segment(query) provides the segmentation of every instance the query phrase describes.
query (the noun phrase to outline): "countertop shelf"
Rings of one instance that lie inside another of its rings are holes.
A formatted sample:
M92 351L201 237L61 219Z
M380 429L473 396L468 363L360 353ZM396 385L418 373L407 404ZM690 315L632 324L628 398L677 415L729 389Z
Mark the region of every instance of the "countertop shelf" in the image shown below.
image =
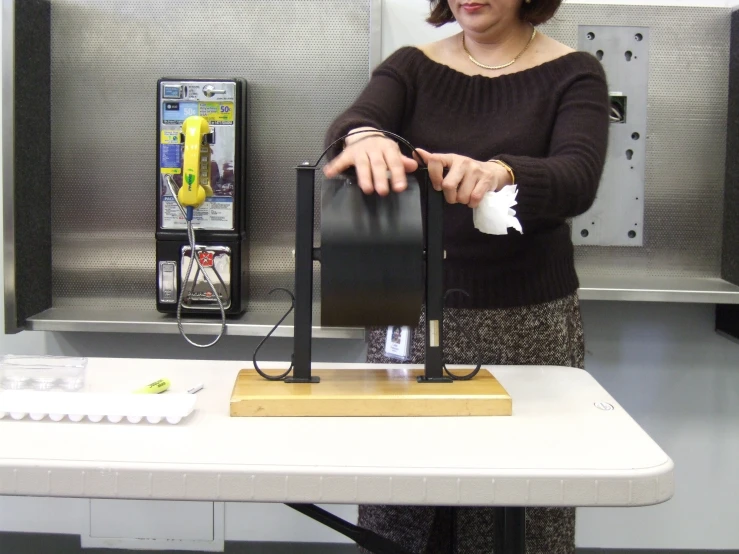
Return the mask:
M74 308L52 308L28 319L28 329L36 331L132 333L144 333L175 334L179 333L176 318L172 315L158 313L156 310L105 310ZM280 317L269 314L247 312L240 317L228 319L225 334L232 336L265 336ZM313 337L321 339L363 339L366 333L362 328L332 328L313 325ZM214 335L220 330L220 319L216 317L212 320L183 318L183 326L188 335ZM271 336L278 337L293 337L293 318L291 313Z
M739 287L721 279L701 278L615 278L581 276L579 294L583 301L627 301L732 304L739 304ZM132 333L151 333L174 334L179 333L175 316L158 313L154 310L103 310L65 307L61 308L52 308L29 318L27 329L37 331ZM226 334L233 336L265 336L279 318L271 314L246 312L242 317L228 319ZM337 328L321 327L317 317L312 336L319 339L363 339L366 334L363 328ZM183 323L188 334L216 334L220 325L219 321L186 318ZM293 334L292 313L272 336L290 338Z
M580 275L580 283L579 296L583 300L621 301L669 302L682 303L739 304L739 286L719 278L668 278L646 277L609 277Z

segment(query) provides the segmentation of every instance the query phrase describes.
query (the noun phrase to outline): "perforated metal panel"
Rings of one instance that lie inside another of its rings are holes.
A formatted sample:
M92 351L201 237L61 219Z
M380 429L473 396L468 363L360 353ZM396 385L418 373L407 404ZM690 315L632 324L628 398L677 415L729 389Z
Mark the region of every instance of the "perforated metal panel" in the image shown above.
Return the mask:
M735 283L739 282L739 154L739 99L739 11L733 11L731 19L731 41L729 87L729 101L727 133L726 180L725 192L724 231L722 247L722 269L724 278ZM731 319L739 322L739 318L732 314ZM739 336L739 324L737 330Z
M277 285L293 289L293 258L295 207L295 166L304 161L315 161L322 151L325 130L338 113L354 99L368 80L369 54L370 0L292 0L276 2L241 0L52 0L52 182L54 307L155 309L154 243L156 172L155 162L156 80L164 76L201 77L244 77L248 82L249 107L248 122L250 199L248 229L250 237L250 311L273 312L284 311L284 298L268 298L267 292Z
M160 76L244 77L249 83L250 259L249 311L275 314L284 310L285 302L266 293L275 286L293 287L294 165L315 160L321 149L325 129L337 114L354 99L368 80L370 0L291 0L276 2L245 0L52 0L52 195L54 307L154 309L154 287L155 83ZM637 277L719 277L726 134L730 10L718 8L619 6L564 4L555 19L541 30L576 48L578 24L650 27L649 119L647 141L644 248L577 247L577 263L580 276Z
M541 29L556 39L576 48L578 24L597 25L643 26L650 28L649 89L645 199L644 244L642 248L614 247L576 247L577 272L582 276L635 277L720 277L723 197L728 89L730 10L719 8L586 5L564 4L555 19Z

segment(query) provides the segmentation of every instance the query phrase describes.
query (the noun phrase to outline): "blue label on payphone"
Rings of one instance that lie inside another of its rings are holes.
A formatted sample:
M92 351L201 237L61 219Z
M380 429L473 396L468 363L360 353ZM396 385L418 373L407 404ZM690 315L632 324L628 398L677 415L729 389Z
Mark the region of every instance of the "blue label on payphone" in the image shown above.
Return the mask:
M163 169L167 168L178 169L182 167L182 150L180 144L161 144L160 151L160 167Z
M198 104L197 102L163 102L162 117L162 123L167 124L181 124L190 116L198 115L199 111Z

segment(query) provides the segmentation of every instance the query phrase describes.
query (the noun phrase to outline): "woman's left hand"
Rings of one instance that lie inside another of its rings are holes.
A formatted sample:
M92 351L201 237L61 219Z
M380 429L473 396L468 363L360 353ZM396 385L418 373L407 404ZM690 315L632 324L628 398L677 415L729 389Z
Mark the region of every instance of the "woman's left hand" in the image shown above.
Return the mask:
M504 167L494 162L483 162L455 154L432 154L419 148L418 152L427 166L430 179L435 190L444 192L445 200L450 204L461 203L473 208L478 206L488 191L496 191L508 184L512 184L510 175ZM448 173L444 177L444 169L448 169Z

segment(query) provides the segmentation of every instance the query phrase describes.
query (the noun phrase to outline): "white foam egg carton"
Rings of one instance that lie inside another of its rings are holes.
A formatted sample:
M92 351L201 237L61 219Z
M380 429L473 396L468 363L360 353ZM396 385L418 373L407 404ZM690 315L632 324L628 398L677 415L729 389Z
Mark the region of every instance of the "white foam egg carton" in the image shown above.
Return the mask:
M67 418L73 422L80 422L85 419L93 423L98 423L104 420L114 423L126 421L130 423L148 422L154 424L165 421L171 424L178 424L193 412L197 399L196 395L180 393L150 394L70 392L43 392L20 390L0 392L0 419L7 418L18 421L28 418L34 421L41 421L47 419L53 422L59 422Z

